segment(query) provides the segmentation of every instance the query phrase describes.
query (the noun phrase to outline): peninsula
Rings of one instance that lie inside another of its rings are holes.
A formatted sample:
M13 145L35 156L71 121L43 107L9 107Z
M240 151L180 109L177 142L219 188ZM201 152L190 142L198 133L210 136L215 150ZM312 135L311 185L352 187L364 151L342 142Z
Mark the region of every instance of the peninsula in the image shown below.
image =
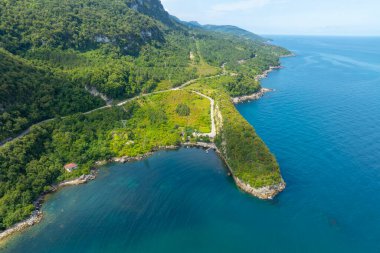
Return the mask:
M226 30L189 26L168 14L158 0L130 0L124 1L78 0L74 1L20 0L22 1L0 1L0 95L3 99L0 103L0 230L6 230L36 213L36 202L44 193L51 192L55 185L89 174L94 167L108 161L128 161L160 149L178 147L182 145L198 145L216 148L228 166L237 186L246 192L262 199L271 199L285 188L277 161L249 123L237 111L233 102L241 101L232 98L247 96L258 99L264 91L260 85L260 80L267 71L279 66L279 57L289 55L288 50L268 44L264 39L248 38ZM69 171L64 169L66 164L72 164Z

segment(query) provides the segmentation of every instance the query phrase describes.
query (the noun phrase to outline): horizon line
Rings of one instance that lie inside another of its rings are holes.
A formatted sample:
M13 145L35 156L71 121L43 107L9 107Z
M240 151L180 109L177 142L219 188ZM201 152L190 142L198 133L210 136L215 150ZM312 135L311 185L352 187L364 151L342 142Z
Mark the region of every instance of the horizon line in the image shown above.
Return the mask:
M364 35L356 34L358 35L352 34L347 34L349 35L341 34L287 34L275 33L271 33L269 34L258 34L258 35L263 37L270 36L296 36L315 37L380 37L380 33L379 35Z

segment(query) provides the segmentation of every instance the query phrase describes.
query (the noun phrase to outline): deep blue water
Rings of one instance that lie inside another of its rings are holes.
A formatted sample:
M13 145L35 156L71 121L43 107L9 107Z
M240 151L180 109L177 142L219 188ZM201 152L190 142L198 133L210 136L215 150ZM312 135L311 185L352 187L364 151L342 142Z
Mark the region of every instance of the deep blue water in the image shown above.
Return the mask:
M274 43L284 46L296 53L297 57L282 59L284 69L272 73L269 78L263 81L263 86L277 89L258 101L239 105L238 109L255 128L276 156L281 166L287 189L273 201L260 201L239 191L228 176L221 160L212 152L208 154L198 149L182 149L178 151L160 152L144 161L122 165L108 165L100 174L97 180L84 186L67 188L51 196L44 206L45 216L44 222L14 239L3 252L26 252L82 252L132 252L258 252L301 253L356 252L365 253L380 252L380 38L285 37L275 37Z

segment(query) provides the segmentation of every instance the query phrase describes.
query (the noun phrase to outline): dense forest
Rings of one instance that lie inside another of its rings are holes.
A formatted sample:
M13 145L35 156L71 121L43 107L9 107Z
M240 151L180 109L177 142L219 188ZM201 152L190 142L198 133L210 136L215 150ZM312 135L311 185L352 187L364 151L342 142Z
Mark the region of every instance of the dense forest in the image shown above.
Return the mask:
M77 112L84 112L100 106L104 104L104 102L92 96L83 89L83 86L73 82L63 75L59 74L36 67L24 60L0 49L0 98L0 141L23 130L34 123L60 115L68 115Z
M196 141L194 133L210 131L210 108L208 100L197 97L192 92L176 91L142 98L120 107L115 105L122 100L150 92L168 90L192 80L197 82L187 89L199 89L213 96L223 110L226 128L216 139L218 145L226 140L225 155L240 177L256 187L277 182L281 177L275 159L251 127L235 110L228 98L255 92L261 87L255 77L271 66L278 65L280 56L288 54L287 50L267 44L264 40L234 35L232 30L195 28L187 26L170 16L164 9L159 0L16 0L0 0L0 141L13 138L30 127L30 132L21 138L16 138L0 147L0 231L29 216L34 208L33 201L53 184L89 171L96 161L124 155L133 156L154 150L161 146L177 144L187 140ZM106 102L87 91L93 89L113 101L113 106L87 114L81 113L104 106ZM80 165L80 169L72 174L65 173L63 164L74 161ZM240 148L241 143L250 150ZM125 127L120 121L126 121Z

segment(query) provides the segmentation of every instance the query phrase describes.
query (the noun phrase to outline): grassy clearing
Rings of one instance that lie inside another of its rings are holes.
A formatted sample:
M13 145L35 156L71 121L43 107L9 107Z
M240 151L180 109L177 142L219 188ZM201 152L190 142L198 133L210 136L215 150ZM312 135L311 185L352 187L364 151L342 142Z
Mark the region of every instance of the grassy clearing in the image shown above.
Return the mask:
M210 108L210 102L209 100L189 91L178 90L180 91L171 91L142 98L127 104L124 108L132 117L126 121L125 128L115 130L111 132L111 150L118 156L134 156L148 152L157 147L178 144L189 138L193 139L192 133L195 132L207 133L211 131ZM181 104L187 106L190 110L189 116L180 116L176 108Z

